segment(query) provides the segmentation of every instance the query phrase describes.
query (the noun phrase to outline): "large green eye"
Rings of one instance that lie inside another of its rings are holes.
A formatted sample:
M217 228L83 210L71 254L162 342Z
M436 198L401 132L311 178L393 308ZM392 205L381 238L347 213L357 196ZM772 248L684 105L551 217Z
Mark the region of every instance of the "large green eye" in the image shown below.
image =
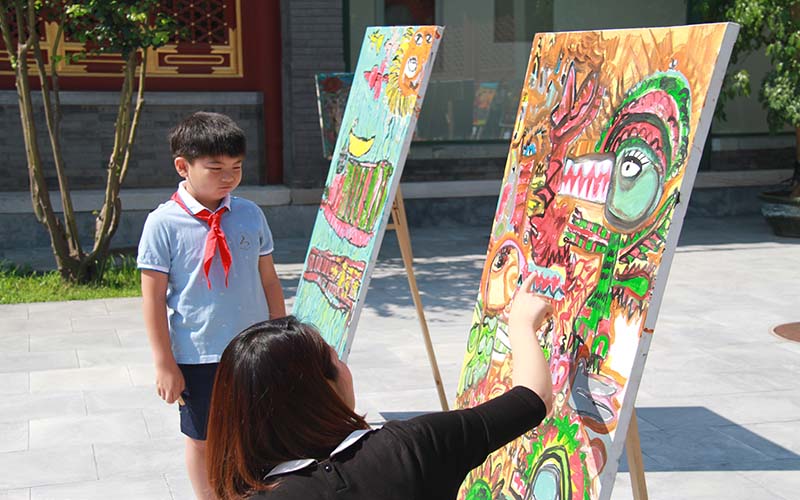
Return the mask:
M661 194L663 181L662 176L664 169L660 166L658 158L649 145L639 138L634 137L626 140L616 152L616 159L606 206L606 216L612 224L622 230L634 230L652 214L656 207Z

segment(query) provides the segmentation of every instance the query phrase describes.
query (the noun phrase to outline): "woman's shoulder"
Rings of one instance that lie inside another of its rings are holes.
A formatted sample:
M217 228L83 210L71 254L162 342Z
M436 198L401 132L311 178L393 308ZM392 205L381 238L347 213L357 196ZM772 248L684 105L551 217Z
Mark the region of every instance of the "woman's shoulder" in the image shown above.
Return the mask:
M384 441L392 444L396 446L406 446L412 448L417 448L421 445L429 442L442 432L439 428L446 427L452 424L452 415L448 415L447 412L435 412L418 416L405 420L397 420L389 421L381 428L382 434L378 434L378 441Z

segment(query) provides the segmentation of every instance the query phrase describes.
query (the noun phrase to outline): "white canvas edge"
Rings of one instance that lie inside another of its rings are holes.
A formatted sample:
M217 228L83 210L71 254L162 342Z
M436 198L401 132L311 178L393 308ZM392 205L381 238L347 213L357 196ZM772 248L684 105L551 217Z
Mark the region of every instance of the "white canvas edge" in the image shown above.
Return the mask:
M345 363L349 356L362 309L365 302L373 267L377 259L391 211L391 204L394 203L395 198L404 166L415 130L419 112L423 103L432 70L444 30L444 26L436 25L426 25L435 27L438 31L440 36L433 41L429 60L411 119L409 125L393 175L387 198L387 203L384 207L384 212L375 235L375 242L365 270L365 275L359 288L359 295L352 309L349 326L345 333L346 339L341 358ZM379 28L371 25L365 29L365 38L368 34L369 30ZM348 104L350 99L352 92L348 98Z
M644 327L626 387L624 401L618 417L618 423L613 440L607 454L608 459L600 478L599 500L610 500L623 449L625 445L632 412L643 372L646 359L671 266L690 198L706 139L713 117L724 77L726 73L731 53L739 31L739 25L734 23L717 23L727 25L709 84L704 105L697 126L688 162L679 191L679 201L674 210L661 263L657 273L653 293L644 323Z

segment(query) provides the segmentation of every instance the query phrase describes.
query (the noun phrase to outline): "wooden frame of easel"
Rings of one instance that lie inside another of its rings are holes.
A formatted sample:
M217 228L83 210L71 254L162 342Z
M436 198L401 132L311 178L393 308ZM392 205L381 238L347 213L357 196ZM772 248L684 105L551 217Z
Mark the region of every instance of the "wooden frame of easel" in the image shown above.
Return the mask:
M386 230L395 230L408 280L411 294L416 310L433 376L441 406L444 412L449 409L429 331L425 317L420 295L413 269L413 255L405 209L400 186L398 186L391 210L392 221L386 226Z
M648 498L644 467L638 427L637 415L634 407L632 412L625 443L633 496L634 500L647 500Z

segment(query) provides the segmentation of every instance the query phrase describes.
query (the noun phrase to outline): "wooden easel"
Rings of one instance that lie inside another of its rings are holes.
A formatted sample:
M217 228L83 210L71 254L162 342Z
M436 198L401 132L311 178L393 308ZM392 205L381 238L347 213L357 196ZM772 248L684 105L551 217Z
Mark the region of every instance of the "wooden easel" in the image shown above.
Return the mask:
M398 186L396 195L391 210L392 222L387 225L386 229L395 231L406 271L411 294L416 310L433 376L442 410L446 411L449 409L438 366L430 336L413 268L413 257L409 230L400 186Z
M635 408L632 412L625 443L630 476L633 495L634 500L647 500L648 498L640 440L639 436L638 423Z

